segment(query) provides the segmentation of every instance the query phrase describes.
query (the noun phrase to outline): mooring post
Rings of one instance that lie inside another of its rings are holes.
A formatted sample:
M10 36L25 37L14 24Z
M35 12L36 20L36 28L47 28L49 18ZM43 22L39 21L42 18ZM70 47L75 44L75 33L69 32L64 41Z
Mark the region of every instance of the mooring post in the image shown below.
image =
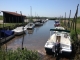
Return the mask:
M64 24L66 28L66 11L65 13L65 17Z
M22 45L22 51L24 48L23 49L24 38L24 24L23 26L23 34ZM20 10L21 18L21 20L23 20L22 13ZM24 22L25 21L22 21L22 25Z
M70 22L71 10L70 11L68 22L69 26L68 24L68 29L69 27L71 31Z
M78 3L77 8L75 15L75 19L76 17L75 22L75 30L77 41L78 39L76 28L77 21L78 9L79 5Z

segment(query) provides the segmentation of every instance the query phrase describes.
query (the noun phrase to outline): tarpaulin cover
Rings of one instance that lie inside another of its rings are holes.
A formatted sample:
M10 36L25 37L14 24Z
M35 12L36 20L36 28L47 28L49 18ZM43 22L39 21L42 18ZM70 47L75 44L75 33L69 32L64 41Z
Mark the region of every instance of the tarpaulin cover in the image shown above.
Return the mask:
M0 38L6 37L10 36L14 34L14 32L10 30L0 30Z

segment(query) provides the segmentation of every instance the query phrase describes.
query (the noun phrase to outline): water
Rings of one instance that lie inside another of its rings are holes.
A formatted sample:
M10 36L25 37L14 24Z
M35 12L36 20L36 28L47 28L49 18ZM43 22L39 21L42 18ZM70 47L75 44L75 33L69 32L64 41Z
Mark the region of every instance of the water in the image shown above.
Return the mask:
M41 55L42 59L40 60L50 60L48 59L54 60L52 59L56 60L55 59L53 56L47 55L46 55L45 51L44 46L47 40L49 39L50 35L50 29L54 28L54 21L51 20L47 21L47 22L43 24L43 26L33 28L35 29L33 30L26 31L26 35L25 33L24 38L23 47L25 47L31 50L35 50L39 52ZM4 45L3 44L3 48L6 44L7 45L7 49L15 49L19 47L20 47L21 49L22 45L23 36L18 36L20 37L15 37L15 38L11 40L7 43ZM64 60L65 60L65 59L64 58Z
M44 49L44 46L46 42L50 36L50 29L53 28L54 28L54 21L49 20L48 22L47 20L47 22L43 24L43 26L33 28L35 29L31 31L26 31L26 35L24 35L24 42L23 47L27 47L29 49L35 50L39 50ZM21 36L19 37L17 37L13 39L7 43L7 48L9 49L13 48L11 49L16 49L17 47L21 47L22 43L22 41L23 37Z

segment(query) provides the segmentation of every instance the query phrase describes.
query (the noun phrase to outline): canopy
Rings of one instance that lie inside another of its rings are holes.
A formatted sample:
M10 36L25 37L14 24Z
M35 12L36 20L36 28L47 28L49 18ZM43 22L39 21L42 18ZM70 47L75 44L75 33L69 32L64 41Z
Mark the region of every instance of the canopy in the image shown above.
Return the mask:
M65 30L57 29L50 29L50 31L58 31L63 32L61 31L66 32L70 33L70 31L69 30Z

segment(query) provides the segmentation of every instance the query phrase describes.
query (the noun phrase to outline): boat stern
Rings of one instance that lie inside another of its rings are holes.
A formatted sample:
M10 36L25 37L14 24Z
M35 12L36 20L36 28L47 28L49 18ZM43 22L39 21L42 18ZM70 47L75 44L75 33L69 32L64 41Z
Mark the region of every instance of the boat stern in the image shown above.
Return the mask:
M55 44L51 43L47 42L44 47L45 47L46 53L53 53L52 49L54 45Z
M67 57L71 56L72 52L72 51L71 47L70 49L65 48L67 49L61 49L60 54L62 54L64 56L69 56Z

